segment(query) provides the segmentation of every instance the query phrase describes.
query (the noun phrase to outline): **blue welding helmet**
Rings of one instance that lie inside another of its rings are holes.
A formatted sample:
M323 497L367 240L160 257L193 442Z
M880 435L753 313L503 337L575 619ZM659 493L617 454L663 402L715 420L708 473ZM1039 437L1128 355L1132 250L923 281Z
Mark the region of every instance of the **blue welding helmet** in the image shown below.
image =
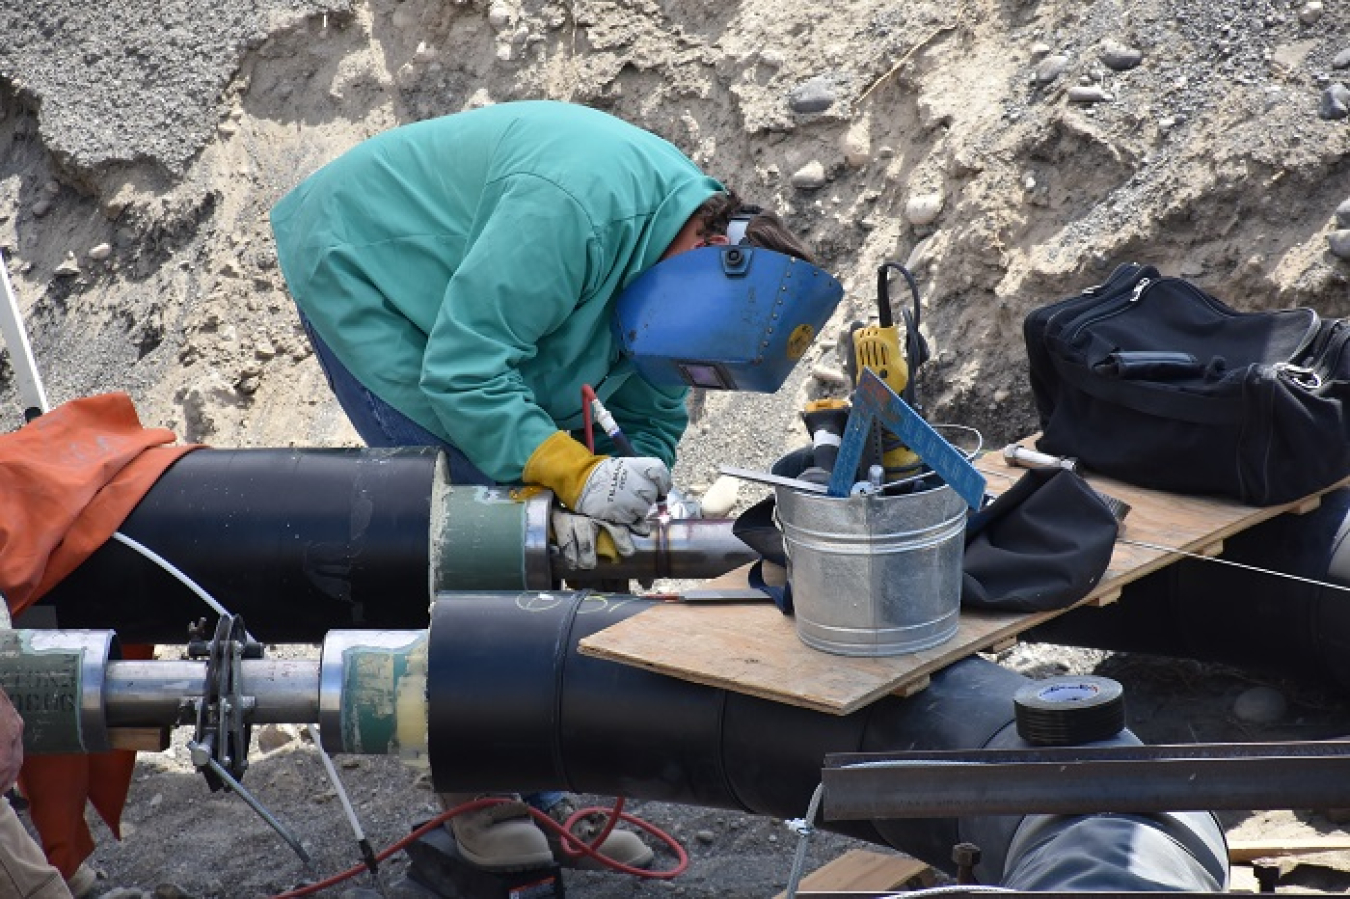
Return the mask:
M748 245L702 247L674 255L644 272L620 295L613 321L617 340L643 379L656 386L733 390L772 393L781 386L835 309L843 294L842 286L824 270L790 255Z

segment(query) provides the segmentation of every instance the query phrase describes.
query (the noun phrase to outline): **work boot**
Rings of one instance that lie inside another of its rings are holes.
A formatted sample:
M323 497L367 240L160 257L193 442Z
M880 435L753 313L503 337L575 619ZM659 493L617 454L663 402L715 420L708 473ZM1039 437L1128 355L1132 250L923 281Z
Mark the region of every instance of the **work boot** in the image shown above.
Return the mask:
M550 866L554 855L545 834L532 820L529 809L516 793L493 797L514 800L457 815L448 821L447 826L457 842L460 855L468 862L485 870L500 871L514 871ZM446 810L485 796L479 794L441 794L440 799Z
M86 863L81 863L77 869L69 878L65 878L65 883L73 899L84 899L91 895L97 883L97 872Z
M654 851L644 843L637 833L616 825L596 851L610 860L629 867L646 868L654 859ZM587 854L573 855L565 851L563 838L550 828L546 833L555 860L561 865L586 870L605 870L605 865ZM589 846L605 827L607 820L606 815L596 812L586 816L573 825L570 832ZM569 793L547 810L548 815L562 826L582 806L577 796ZM568 844L575 852L580 850Z

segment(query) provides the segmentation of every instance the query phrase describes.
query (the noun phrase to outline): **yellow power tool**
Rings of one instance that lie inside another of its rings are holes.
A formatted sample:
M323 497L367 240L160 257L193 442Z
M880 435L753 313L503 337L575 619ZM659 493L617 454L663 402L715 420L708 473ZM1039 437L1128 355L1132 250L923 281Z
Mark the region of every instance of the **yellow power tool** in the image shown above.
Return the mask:
M919 299L917 287L911 274L897 263L885 263L878 269L878 324L856 327L851 336L854 362L852 370L855 386L864 369L870 369L898 395L917 408L912 381L919 367L927 359L927 347L918 331ZM887 480L902 476L920 464L919 456L888 432L883 432L881 452ZM900 329L894 322L889 295L889 271L896 269L906 278L914 297L914 313L903 312L906 334L906 352L902 353Z

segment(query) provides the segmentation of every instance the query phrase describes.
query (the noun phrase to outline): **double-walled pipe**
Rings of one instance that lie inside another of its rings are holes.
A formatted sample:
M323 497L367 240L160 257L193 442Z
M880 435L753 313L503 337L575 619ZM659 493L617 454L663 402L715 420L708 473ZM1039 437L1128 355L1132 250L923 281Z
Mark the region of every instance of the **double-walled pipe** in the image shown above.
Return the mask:
M244 660L238 701L248 703L253 723L320 720L325 749L341 753L393 754L429 762L436 789L445 792L560 788L745 811L785 818L803 815L821 778L824 758L840 753L1025 747L1015 731L1012 697L1028 680L979 658L966 659L934 675L928 688L911 699L887 698L849 716L832 716L580 655L578 640L652 606L651 600L565 592L445 593L435 605L429 631L337 631L326 638L320 662ZM1127 815L973 815L961 818L817 822L821 827L896 848L950 871L953 845L973 841L983 852L975 873L983 882L1030 890L1220 890L1227 881L1223 834L1208 813ZM108 633L93 650L79 633L54 632L37 652L20 637L2 669L11 682L36 685L35 702L62 709L61 696L84 693L101 698L102 721L130 727L181 723L183 711L208 691L205 661L110 662ZM83 673L44 700L43 679L22 673L47 671L61 640L74 641L55 655ZM92 710L71 710L50 733L76 734ZM91 747L30 742L31 750L89 751ZM1136 743L1124 731L1113 742Z
M1319 507L1302 515L1283 514L1226 539L1221 561L1184 558L1125 587L1118 601L1103 608L1084 608L1052 619L1026 634L1029 639L1114 650L1139 652L1224 663L1312 678L1350 691L1350 591L1344 587L1350 583L1350 490L1344 489L1325 494Z
M441 590L548 589L565 580L572 586L632 579L713 577L754 560L754 553L732 533L732 520L661 520L647 536L634 536L636 554L584 572L572 568L551 548L548 531L552 494L451 484L439 451L428 448L403 449L205 449L185 455L163 474L122 525L121 533L156 553L247 623L251 633L264 642L317 642L330 630L350 628L402 629L426 627L432 597ZM187 624L208 613L206 605L175 576L122 542L113 539L59 584L42 600L61 628L115 629L125 643L183 642Z
M911 699L887 698L849 716L832 716L581 655L580 639L645 609L648 603L633 598L564 593L447 594L434 606L428 657L428 750L435 786L440 792L563 789L741 810L786 818L802 816L821 777L822 761L829 753L1025 747L1016 732L1012 697L1028 680L976 656L935 673L929 687ZM1163 890L1217 891L1228 882L1224 835L1211 814L1078 815L1039 815L822 823L822 827L895 848L950 871L953 845L970 840L983 849L976 872L982 881L1022 889ZM1123 731L1118 742L1139 742Z

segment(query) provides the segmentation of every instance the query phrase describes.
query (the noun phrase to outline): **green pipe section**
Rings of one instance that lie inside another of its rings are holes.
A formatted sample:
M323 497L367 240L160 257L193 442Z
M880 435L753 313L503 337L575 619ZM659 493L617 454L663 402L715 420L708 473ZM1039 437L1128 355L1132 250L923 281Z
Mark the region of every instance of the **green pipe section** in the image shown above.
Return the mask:
M320 729L325 749L332 753L395 755L414 766L426 767L427 719L426 691L428 631L333 631L326 637L320 667Z
M105 751L111 747L103 713L103 685L106 663L116 650L114 634L107 631L0 630L0 685L24 720L24 749L30 754L81 753Z
M548 548L548 520L553 498L551 492L537 488L457 486L450 483L443 458L437 468L433 484L430 523L431 595L454 590L550 589L553 585Z

